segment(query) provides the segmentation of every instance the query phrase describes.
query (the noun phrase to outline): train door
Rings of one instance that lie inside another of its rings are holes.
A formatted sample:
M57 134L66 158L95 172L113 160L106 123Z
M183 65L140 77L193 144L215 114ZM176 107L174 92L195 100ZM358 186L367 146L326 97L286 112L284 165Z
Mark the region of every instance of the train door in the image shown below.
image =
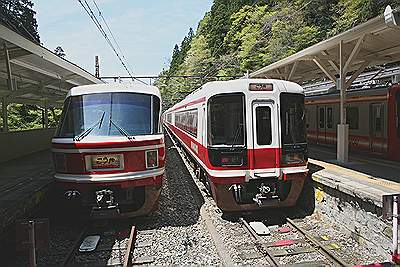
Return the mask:
M392 157L396 160L400 160L400 152L399 154L400 148L400 91L399 89L396 93L395 104L395 132L393 139L394 139L394 146L396 150L395 154L396 156Z
M254 151L253 155L254 169L264 169L262 173L269 172L276 172L277 163L279 159L279 153L277 150L279 140L278 135L277 111L275 107L272 103L260 102L255 102L252 109L253 125L253 143Z
M203 104L200 109L200 117L199 115L201 127L200 130L201 131L200 142L202 146L207 147L207 142L206 138L207 128L206 117L206 113L205 104ZM200 153L201 160L204 162L205 160L205 153Z
M326 107L320 106L318 106L317 109L317 143L326 143Z
M380 103L378 104L371 104L370 115L371 128L370 129L370 148L371 152L383 153L384 151L384 128L385 130L384 121L384 105Z

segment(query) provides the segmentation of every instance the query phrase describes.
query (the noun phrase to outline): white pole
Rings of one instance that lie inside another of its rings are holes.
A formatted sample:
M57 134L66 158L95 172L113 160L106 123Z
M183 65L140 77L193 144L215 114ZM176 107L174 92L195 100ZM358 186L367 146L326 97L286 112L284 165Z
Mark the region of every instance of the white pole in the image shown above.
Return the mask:
M399 260L398 247L398 198L399 200L398 196L393 196L393 223L392 234L393 238L392 249L392 258L393 262L398 263L397 261Z

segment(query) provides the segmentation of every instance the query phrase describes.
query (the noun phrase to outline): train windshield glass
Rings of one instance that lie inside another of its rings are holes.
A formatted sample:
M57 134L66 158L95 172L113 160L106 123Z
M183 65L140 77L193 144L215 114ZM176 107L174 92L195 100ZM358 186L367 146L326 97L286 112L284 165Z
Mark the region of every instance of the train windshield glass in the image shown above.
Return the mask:
M160 100L155 96L146 94L117 92L115 93L102 93L74 96L70 97L66 100L63 112L61 124L56 134L57 137L75 137L85 135L88 131L91 136L114 136L125 135L124 132L129 136L154 134L159 132L158 119Z
M293 144L302 144L306 143L305 118L304 99L304 95L287 93L282 93L280 97L281 107L282 135L282 142L284 145Z
M244 144L245 129L244 124L244 94L225 94L212 97L209 101L208 114L208 146L234 146L236 145L243 146Z

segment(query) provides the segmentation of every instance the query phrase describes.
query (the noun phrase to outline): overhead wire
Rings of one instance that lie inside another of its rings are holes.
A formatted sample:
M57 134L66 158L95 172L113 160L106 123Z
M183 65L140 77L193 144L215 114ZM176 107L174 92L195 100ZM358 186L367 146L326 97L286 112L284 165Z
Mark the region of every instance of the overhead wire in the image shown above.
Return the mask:
M136 80L142 83L147 85L147 83L139 79L135 78L130 70L127 66L127 65L121 57L110 39L97 18L90 6L87 2L86 0L78 0L78 1L84 9L102 35L105 39L108 44L115 54L125 70L132 79L132 80Z
M126 65L127 63L129 69L133 69L132 68L129 63L126 59L125 55L118 42L116 39L116 38L107 22L100 9L98 5L95 0L93 0L93 2L99 14L99 15L102 19L102 20L106 26L106 27L112 38L117 47L120 52L122 57L126 62Z

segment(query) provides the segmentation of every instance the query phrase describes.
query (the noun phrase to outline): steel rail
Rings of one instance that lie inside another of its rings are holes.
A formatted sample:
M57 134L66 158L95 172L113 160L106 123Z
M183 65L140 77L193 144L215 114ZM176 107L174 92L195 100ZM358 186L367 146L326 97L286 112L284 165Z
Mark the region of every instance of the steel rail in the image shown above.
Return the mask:
M206 228L210 235L216 248L218 254L222 262L222 266L234 266L235 264L232 259L230 255L228 250L227 250L223 241L220 237L218 232L213 223L207 211L203 207L202 202L199 198L197 193L193 191L192 187L191 187L186 180L186 183L189 189L197 207L199 208L200 216L203 218ZM165 126L165 130L169 138L173 144L177 151L185 166L194 182L195 182L196 177L195 173L191 170L190 163L186 159L184 153L180 147L178 147L178 143L174 140L168 129Z
M270 251L271 250L267 249L264 245L264 242L251 227L246 220L242 217L240 217L239 220L242 224L244 226L257 242L257 246L258 248L267 258L268 263L273 266L280 266L279 262L278 261L273 255Z
M64 259L63 264L62 262L61 266L69 266L73 257L83 238L88 229L88 224L86 224L83 228L75 242Z
M290 218L286 218L287 222L298 231L302 234L310 241L316 246L317 246L319 251L328 259L332 261L335 265L340 266L349 266L349 264L345 263L343 260L333 253L328 249L320 242L310 235L307 231L303 229L291 219Z
M131 227L130 236L126 247L126 251L124 259L123 267L127 267L132 265L132 258L135 246L136 239L137 233L135 226L133 226Z

